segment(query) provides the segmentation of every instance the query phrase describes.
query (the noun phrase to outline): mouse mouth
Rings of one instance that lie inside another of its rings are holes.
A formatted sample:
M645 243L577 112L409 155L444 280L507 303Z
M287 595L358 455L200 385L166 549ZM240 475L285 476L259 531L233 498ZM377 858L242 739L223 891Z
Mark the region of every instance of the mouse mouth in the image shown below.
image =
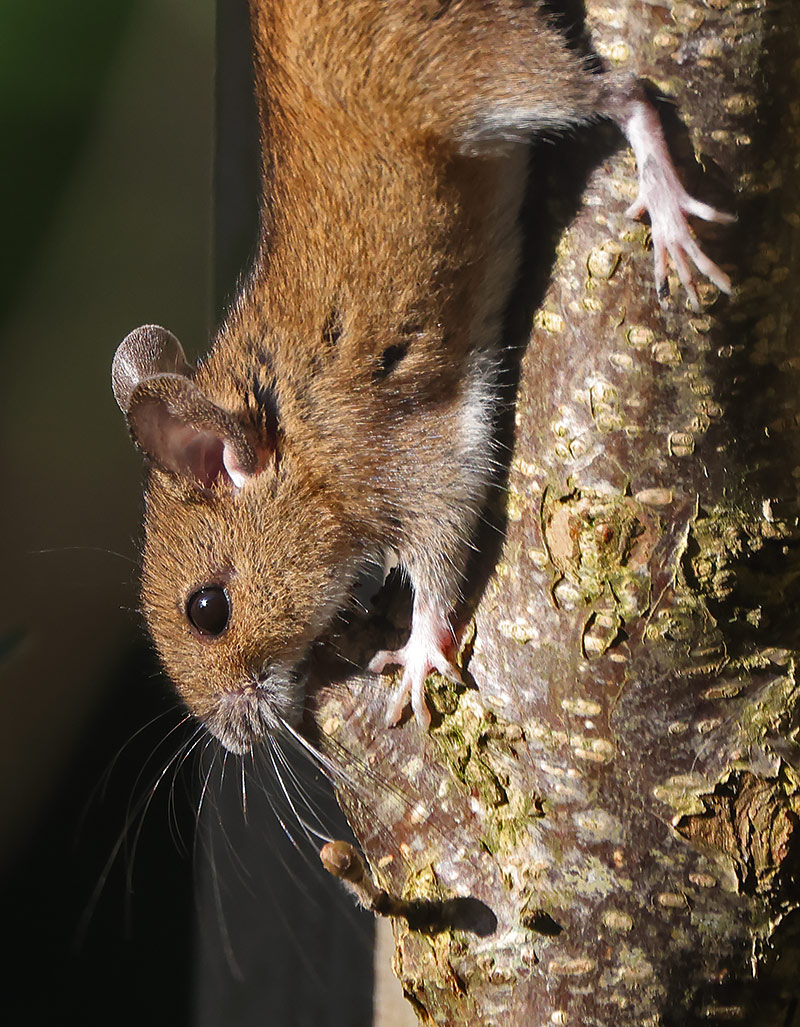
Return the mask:
M246 681L241 687L223 693L216 710L205 721L207 729L232 753L242 755L252 752L269 737L285 733L284 725L298 726L302 718L305 694L298 669L278 669L274 668Z

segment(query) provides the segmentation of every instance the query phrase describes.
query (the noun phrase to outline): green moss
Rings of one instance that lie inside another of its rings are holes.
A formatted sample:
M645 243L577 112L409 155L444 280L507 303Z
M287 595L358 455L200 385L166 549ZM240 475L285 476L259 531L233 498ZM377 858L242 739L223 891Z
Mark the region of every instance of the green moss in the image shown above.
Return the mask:
M495 857L514 852L527 836L531 818L543 815L541 803L535 795L522 795L510 786L508 770L518 759L517 747L523 738L518 726L504 721L493 712L482 710L472 691L461 695L456 707L430 735L437 745L439 760L447 766L464 791L479 803L484 827L480 844Z
M751 745L763 742L768 733L780 732L781 725L786 721L789 712L797 708L800 692L797 680L795 662L791 660L785 674L774 679L762 689L756 700L747 704L742 711L740 724L743 739ZM749 660L751 672L760 669L766 661L762 654L758 654L758 659Z

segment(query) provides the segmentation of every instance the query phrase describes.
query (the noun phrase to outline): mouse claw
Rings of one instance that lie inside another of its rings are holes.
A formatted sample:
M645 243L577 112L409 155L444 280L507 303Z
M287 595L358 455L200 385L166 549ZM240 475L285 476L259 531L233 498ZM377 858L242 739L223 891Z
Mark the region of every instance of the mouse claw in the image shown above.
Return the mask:
M399 721L409 701L418 724L424 732L430 727L431 716L425 697L425 685L426 677L413 677L407 670L403 675L400 686L392 692L388 706L385 721L387 727L395 726Z
M627 208L625 212L626 217L636 220L640 219L647 211L647 205L638 195L636 201Z

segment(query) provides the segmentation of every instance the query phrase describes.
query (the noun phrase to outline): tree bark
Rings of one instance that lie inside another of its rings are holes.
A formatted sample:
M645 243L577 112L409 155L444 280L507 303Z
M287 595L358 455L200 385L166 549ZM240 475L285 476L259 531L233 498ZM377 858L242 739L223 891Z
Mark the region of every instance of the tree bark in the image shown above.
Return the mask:
M466 631L464 689L432 677L428 687L435 720L428 736L412 721L387 731L370 699L381 682L360 674L316 691L318 740L341 770L339 797L379 884L408 899L461 899L440 924L414 929L396 919L396 971L422 1022L442 1025L551 1024L598 1025L791 1024L800 994L797 873L800 850L796 672L800 570L797 481L800 365L792 330L797 317L798 215L791 190L798 160L800 13L796 4L721 0L589 0L586 21L593 47L612 65L624 65L674 101L681 122L667 123L673 150L694 194L740 214L736 228L698 231L738 286L732 302L705 287L703 313L689 312L674 280L673 298L660 309L652 286L646 227L624 219L636 188L632 156L603 130L592 137L607 155L596 167L574 141L537 152L529 208L536 256L553 272L543 296L530 269L520 306L536 306L532 335L520 362L500 540L482 547L493 568ZM361 666L392 632L374 618L336 641ZM407 611L399 600L387 615L402 637Z

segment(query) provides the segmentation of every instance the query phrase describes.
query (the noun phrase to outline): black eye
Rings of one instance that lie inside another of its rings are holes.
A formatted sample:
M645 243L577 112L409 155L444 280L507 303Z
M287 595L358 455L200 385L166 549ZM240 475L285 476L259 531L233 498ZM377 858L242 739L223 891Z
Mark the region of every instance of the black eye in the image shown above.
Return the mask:
M230 602L224 589L217 585L209 585L200 589L189 598L186 607L186 613L192 625L204 635L215 636L222 634L227 627L230 615Z

